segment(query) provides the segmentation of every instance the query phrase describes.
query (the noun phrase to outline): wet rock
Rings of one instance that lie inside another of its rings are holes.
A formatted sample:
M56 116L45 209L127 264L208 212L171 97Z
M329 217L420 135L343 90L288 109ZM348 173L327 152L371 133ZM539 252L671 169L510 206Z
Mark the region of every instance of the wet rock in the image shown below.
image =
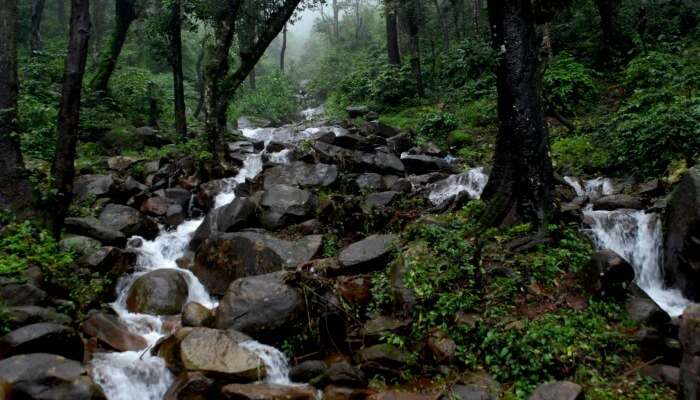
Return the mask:
M393 191L386 191L384 192L372 193L367 196L364 204L367 209L375 208L380 207L385 207L391 204L391 203L400 193Z
M0 286L0 298L5 306L31 306L40 305L46 302L48 296L46 292L31 284L22 284L12 283L10 284Z
M669 321L670 319L669 315L655 302L635 284L632 284L630 291L630 295L626 301L625 306L630 318L645 325L653 327L660 327Z
M326 163L338 163L343 166L346 162L351 162L355 154L354 151L330 144L321 142L315 142L312 146L317 155L319 156L320 160Z
M76 177L73 186L73 192L76 201L82 201L108 196L113 189L115 184L112 175L81 175Z
M144 338L129 331L127 327L118 317L111 315L97 312L90 315L81 326L82 331L86 337L93 337L97 339L99 343L107 346L107 348L119 351L137 351L145 349L148 344Z
M159 269L147 273L136 279L131 288L127 300L127 308L132 312L142 313L154 315L172 315L179 314L188 297L188 285L183 273L173 269Z
M491 395L486 388L475 385L465 385L457 384L451 386L441 395L440 400L496 400L497 398Z
M312 187L325 186L324 187L332 185L336 180L338 176L338 169L336 165L320 164L311 164L303 162L294 162L288 165L273 167L264 172L264 188L267 189L275 185L281 185L298 186L303 188Z
M70 325L72 321L71 318L64 314L56 312L55 309L48 307L47 308L30 305L28 306L16 306L7 308L7 312L10 318L9 326L13 329L32 324L44 322L48 322L63 325Z
M188 190L183 188L176 187L174 188L169 188L165 189L161 192L156 193L164 197L170 205L175 204L180 206L181 208L186 209L188 208L190 201L192 197L192 193Z
M339 294L347 303L355 305L364 306L368 305L371 300L371 291L372 283L370 278L366 276L341 276L336 279L336 288Z
M352 244L341 251L338 257L338 268L336 272L342 273L351 271L356 272L363 272L375 270L385 267L391 256L393 248L392 243L399 238L395 235L372 235L358 242Z
M136 128L135 132L141 143L145 146L157 147L161 147L168 144L172 144L172 141L165 137L160 134L158 130L152 127L146 126L141 126L143 127Z
M389 390L376 393L368 397L368 400L430 400L434 397L429 394L424 394L415 392L411 392L394 390Z
M221 390L222 399L239 400L316 400L316 394L314 390L308 387L300 386L294 386L260 383L254 384L232 384L224 386Z
M245 129L266 128L272 126L272 122L269 120L263 118L250 116L240 116L237 121L237 125L239 129Z
M657 364L645 366L640 372L642 376L648 377L658 382L667 384L676 388L680 382L680 369L677 367L669 365Z
M400 178L402 179L398 179L390 185L388 186L389 190L401 193L409 193L412 191L413 187L412 183L408 179Z
M141 212L155 216L164 216L167 212L170 204L167 198L160 196L155 196L147 199L141 204L140 209Z
M399 133L396 129L386 124L376 121L371 121L364 124L361 128L364 134L370 136L377 136L383 138L388 138L396 136Z
M137 260L137 256L136 252L128 250L125 251L115 247L102 247L97 250L78 259L77 264L82 267L89 269L92 272L98 272L105 275L108 275L114 278L118 278L127 273L132 272Z
M328 366L324 361L316 360L307 360L291 368L289 373L289 377L292 382L296 382L311 383L320 379L325 372Z
M648 197L655 197L660 196L664 194L665 190L662 183L659 179L653 179L642 183L637 186L635 191L638 195Z
M128 156L116 156L110 157L107 161L108 167L113 170L120 171L126 170L134 164L144 159L135 157Z
M263 194L260 203L262 211L260 219L263 227L269 229L274 230L309 219L315 212L318 205L318 200L316 196L307 191L290 186L278 184L270 186Z
M182 314L182 326L187 327L207 327L213 323L213 312L199 303L189 302L183 307Z
M184 209L178 204L169 204L168 208L164 217L164 221L166 225L173 227L181 224L185 221L186 217L186 213Z
M410 320L399 319L389 316L384 316L380 315L367 321L363 327L362 334L370 339L377 339L390 333L398 333L403 331L410 327Z
M695 166L687 171L673 193L665 214L665 228L664 261L666 281L670 286L680 288L684 295L693 301L700 301L700 166Z
M360 369L355 367L344 361L331 363L327 369L323 379L325 384L355 388L365 388L367 385L367 380L364 374Z
M682 314L679 333L683 353L680 367L680 389L679 398L686 400L694 400L700 398L700 305L690 305Z
M531 400L584 400L584 395L582 387L572 382L566 381L558 381L552 383L540 384L531 395L528 399Z
M105 398L101 390L89 377L86 368L80 363L54 354L36 353L35 354L19 355L0 361L0 378L11 384L10 398L33 400L59 399L82 400L96 400Z
M398 173L403 174L405 170L404 164L402 162L398 157L392 154L380 152L370 153L356 152L353 157L353 161L357 164L358 168L380 173Z
M354 106L349 106L345 109L347 113L350 118L359 118L363 117L368 114L371 110L367 106L363 105L352 105Z
M417 174L423 174L431 172L437 172L451 169L449 165L443 158L423 155L403 155L401 160L406 168L406 172Z
M605 210L628 209L644 209L644 203L639 198L624 194L616 194L601 197L593 201L594 210Z
M395 154L399 155L405 152L411 148L411 140L408 134L403 133L387 138L387 145L390 151Z
M6 358L20 354L39 353L45 353L49 352L69 358L82 361L83 357L83 345L81 340L74 329L58 324L44 322L25 326L10 332L0 339L0 358Z
M216 398L215 389L215 380L207 377L206 375L200 372L184 372L179 374L171 386L165 394L162 400L203 400Z
M330 385L324 389L323 394L323 400L359 400L367 398L371 393L369 390L364 389L341 387Z
M355 179L355 185L358 191L363 192L371 192L380 190L384 188L383 180L381 175L374 173L366 173L362 174Z
M303 308L303 300L296 290L291 287L284 281L286 274L279 272L269 274L240 278L231 284L215 312L215 326L221 329L234 329L250 335L256 338L268 338L272 335L279 332L296 320Z
M633 267L624 259L612 250L600 250L592 255L590 260L584 268L582 275L582 282L589 292L597 295L621 299L625 296L628 287L635 277L635 273Z
M60 250L72 252L79 257L96 251L103 246L98 240L86 236L76 235L66 235L59 243Z
M216 196L227 187L227 182L223 179L219 179L204 183L199 186L199 190L196 194L194 199L196 205L206 211L214 208Z
M427 343L431 354L434 361L438 363L449 363L453 361L456 355L457 345L450 337L440 330L432 332L428 338Z
M379 344L364 348L360 350L356 353L356 359L364 371L368 370L373 371L381 371L387 368L398 369L402 368L410 364L410 357L400 349L392 345L386 344Z
M313 258L321 248L322 240L322 235L313 235L307 236L293 242L279 239L263 231L244 232L219 234L206 240L199 248L196 254L193 272L210 292L217 295L223 295L227 290L231 282L239 278L273 272L286 268L292 268Z
M196 250L203 241L217 232L231 232L245 228L250 227L254 221L255 213L255 204L247 198L235 198L232 202L224 206L211 211L205 218L201 225L196 230L190 243L190 249Z
M124 247L126 240L126 236L121 232L104 225L102 222L95 218L90 217L82 218L75 218L71 217L65 219L65 227L68 232L93 238L101 242L106 245L121 247Z
M336 137L333 144L345 148L349 149L353 149L357 148L360 144L364 143L364 138L358 135L349 133L342 135Z

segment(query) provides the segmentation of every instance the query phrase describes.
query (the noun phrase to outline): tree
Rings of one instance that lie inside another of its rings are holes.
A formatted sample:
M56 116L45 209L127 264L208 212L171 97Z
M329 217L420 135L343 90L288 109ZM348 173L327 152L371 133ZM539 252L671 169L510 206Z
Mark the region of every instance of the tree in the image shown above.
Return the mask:
M172 67L173 80L175 120L176 132L180 138L186 138L188 134L187 130L186 109L184 93L184 83L182 53L182 40L181 36L182 16L182 7L181 0L173 0L171 5L169 29L170 49L170 63Z
M283 72L285 71L285 56L287 44L287 25L285 24L282 34L282 43L280 51L280 71Z
M54 235L58 236L63 225L64 219L71 201L75 169L74 165L79 131L80 109L81 94L89 43L90 29L89 0L71 0L71 10L68 52L65 62L61 98L59 107L57 144L55 157L52 166L52 173L58 198L51 211L49 218L49 226Z
M138 15L135 2L137 0L116 0L115 5L115 25L110 38L100 57L96 72L90 83L91 90L96 93L107 93L109 81L115 69L120 54L126 39L129 28Z
M401 65L398 36L399 38L398 29L398 25L396 9L396 5L394 1L390 0L385 0L384 5L384 9L386 28L386 35L387 49L388 63L392 65Z
M32 4L31 17L31 29L30 50L31 54L36 54L40 52L42 48L42 44L40 30L42 17L44 9L45 0L34 0Z
M420 19L421 13L419 0L402 0L402 10L404 14L404 19L408 34L408 44L409 60L417 87L418 95L423 98L424 91L422 75L422 71L420 53Z
M541 97L542 75L538 56L539 50L533 10L530 0L488 0L489 19L492 30L492 45L499 54L497 69L498 115L499 123L493 167L488 183L482 196L489 202L483 221L488 226L498 225L513 218L531 222L539 230L546 230L553 208L553 169L549 154L549 135L544 121Z
M17 0L3 0L0 5L0 68L0 207L14 211L21 217L28 213L32 203L31 187L26 177L18 136L17 115L18 86L17 63L17 31L18 11Z
M600 57L601 62L608 62L616 56L624 54L631 46L631 40L621 30L620 12L621 0L594 0L599 12L601 28L603 40Z

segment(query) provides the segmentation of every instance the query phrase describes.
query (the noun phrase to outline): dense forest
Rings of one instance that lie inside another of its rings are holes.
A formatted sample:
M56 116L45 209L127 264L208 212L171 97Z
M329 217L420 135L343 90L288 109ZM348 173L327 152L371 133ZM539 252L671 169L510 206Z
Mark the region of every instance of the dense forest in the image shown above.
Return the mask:
M700 0L0 0L0 399L200 400L205 399L339 400L522 399L539 400L700 399L700 237Z

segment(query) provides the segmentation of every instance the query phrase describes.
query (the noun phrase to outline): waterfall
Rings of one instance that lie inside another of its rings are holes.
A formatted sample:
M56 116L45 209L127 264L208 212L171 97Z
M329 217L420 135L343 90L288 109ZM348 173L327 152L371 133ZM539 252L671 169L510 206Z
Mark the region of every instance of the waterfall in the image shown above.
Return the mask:
M143 351L107 352L95 354L90 363L90 372L96 383L100 385L109 400L161 400L175 379L162 359L151 354L150 349L165 335L162 331L163 317L128 312L126 300L133 282L141 275L157 269L178 269L185 277L189 288L188 301L197 302L212 310L217 304L194 274L177 266L176 260L185 255L192 236L204 219L187 220L172 231L162 229L157 237L150 241L137 237L129 239L139 253L135 273L121 279L117 286L117 299L111 306L130 331L145 338L149 346ZM285 357L278 349L252 341L248 341L240 344L261 358L268 372L267 383L291 384L288 377L289 368ZM242 167L235 177L227 179L224 189L215 199L215 207L226 205L235 199L235 189L237 185L257 176L263 169L262 156L263 152L248 154ZM299 132L283 129L280 137L275 136L277 129L243 129L244 136L254 140L263 140L267 144L273 140L289 143L295 143L311 136L315 133L309 129ZM267 155L273 160L282 163L289 161L289 150Z
M428 195L428 199L432 204L437 206L450 199L466 191L471 198L479 198L488 180L488 176L482 167L474 168L465 173L450 176L444 180L435 184Z

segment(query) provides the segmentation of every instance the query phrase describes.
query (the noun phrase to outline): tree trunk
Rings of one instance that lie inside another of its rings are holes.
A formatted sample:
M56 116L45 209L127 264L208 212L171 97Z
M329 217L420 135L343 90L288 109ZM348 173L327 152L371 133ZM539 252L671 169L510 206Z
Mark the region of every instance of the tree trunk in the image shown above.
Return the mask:
M43 12L44 10L45 0L34 0L32 4L31 17L31 29L30 50L31 54L36 54L42 51L41 29L41 24Z
M285 56L287 44L287 25L285 24L282 34L282 44L280 54L280 70L283 74L285 70Z
M65 4L66 0L55 0L56 4L56 10L59 23L62 29L66 28L67 22L67 17L66 13Z
M416 82L418 94L420 97L424 97L424 92L420 54L420 40L419 31L420 23L419 19L421 14L419 8L419 0L404 0L404 8L405 20L409 37L408 44L408 51L410 55L410 65Z
M71 0L71 7L70 30L68 52L65 62L62 91L59 109L56 153L52 168L52 173L58 196L57 202L52 209L50 220L50 227L55 236L59 237L63 222L71 201L75 169L74 164L79 131L80 108L81 94L89 43L90 29L89 0Z
M91 37L90 42L91 52L90 56L92 61L95 62L98 60L103 37L104 30L107 24L105 10L105 0L93 0L92 4L91 21Z
M256 90L257 86L256 68L254 67L250 72L248 76L248 80L250 89L252 90Z
M101 58L97 66L97 70L90 83L91 89L94 93L103 94L107 92L109 81L116 67L117 62L127 36L128 31L132 23L137 17L134 0L116 0L115 7L115 27L111 34L110 39L102 53Z
M464 4L463 0L450 0L452 10L453 22L455 29L455 35L458 40L464 39Z
M553 209L552 198L553 172L548 150L548 131L544 122L541 97L542 71L539 61L539 47L530 0L488 0L489 15L494 47L501 54L497 70L497 85L499 126L492 172L482 197L489 202L483 221L488 227L517 220L534 223L535 228L545 231Z
M481 9L481 0L472 0L473 4L473 19L474 35L477 39L480 35L480 31Z
M622 55L631 47L631 40L620 30L621 26L620 17L620 0L594 0L599 11L601 28L603 41L601 49L600 60L605 63L611 61L614 57Z
M184 93L184 85L182 53L181 24L182 13L181 6L181 0L174 0L172 4L170 27L170 39L171 61L173 76L174 103L176 132L180 138L185 139L188 137L186 116L186 109Z
M396 5L393 1L385 0L386 33L388 63L397 66L401 64L399 48L397 15L396 10Z
M436 10L436 13L440 27L441 27L443 46L444 49L448 49L450 47L449 32L449 28L445 18L444 11L440 5L438 0L433 0L433 3Z
M32 203L32 194L31 187L26 177L18 136L17 117L18 83L17 66L17 45L18 11L17 0L2 0L0 6L0 68L0 208L15 212L20 217L26 216L31 209Z
M195 118L199 118L203 108L204 98L204 76L203 65L205 56L206 38L200 48L197 59L196 66L197 89L199 96L197 104L195 108L194 115Z
M338 0L332 0L333 22L333 36L336 43L339 39L340 35L339 31L340 9L340 5L338 4Z

